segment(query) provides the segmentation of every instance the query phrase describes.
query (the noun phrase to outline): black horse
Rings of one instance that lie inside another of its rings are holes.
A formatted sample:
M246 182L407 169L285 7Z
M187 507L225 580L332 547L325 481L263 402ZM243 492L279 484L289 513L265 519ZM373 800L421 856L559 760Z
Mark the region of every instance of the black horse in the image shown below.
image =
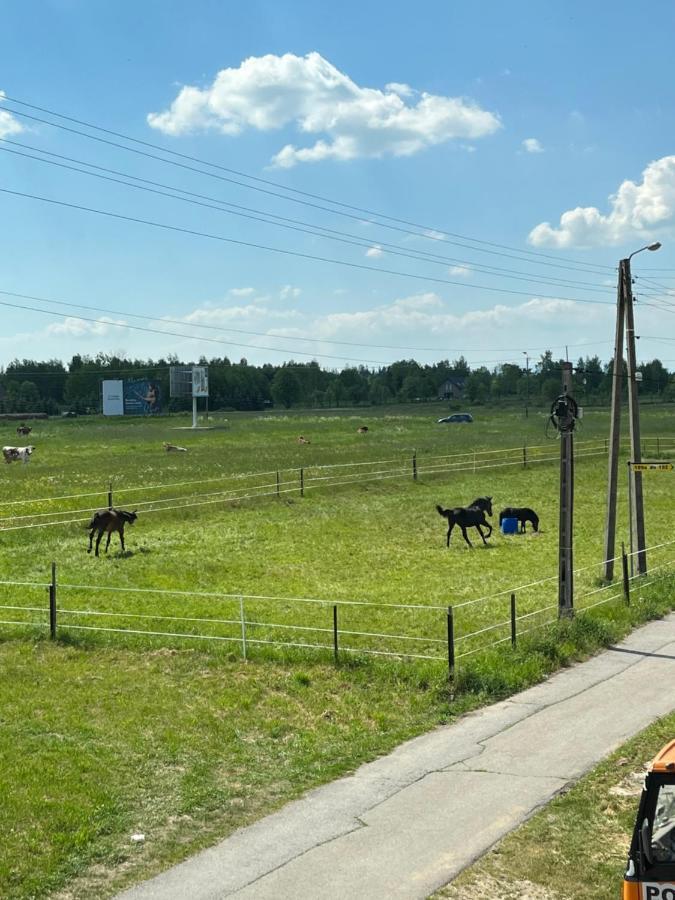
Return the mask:
M138 519L135 511L131 512L120 509L104 509L94 513L88 527L90 531L88 552L91 552L94 532L98 532L95 549L95 555L99 556L99 547L103 534L107 532L107 538L105 551L108 552L112 532L116 531L119 535L123 553L125 549L124 538L124 524L132 524Z
M520 525L520 532L525 534L527 521L531 523L535 532L539 531L539 518L532 508L506 508L501 511L499 515L499 522L500 526L505 518L516 518Z
M446 546L449 547L450 539L453 528L457 525L461 528L464 539L469 547L473 547L467 535L466 528L471 527L476 527L486 547L487 543L481 525L488 529L487 538L492 534L492 527L485 518L485 512L492 517L492 497L483 497L475 499L469 507L448 509L443 509L440 505L436 506L438 513L448 520L448 528Z

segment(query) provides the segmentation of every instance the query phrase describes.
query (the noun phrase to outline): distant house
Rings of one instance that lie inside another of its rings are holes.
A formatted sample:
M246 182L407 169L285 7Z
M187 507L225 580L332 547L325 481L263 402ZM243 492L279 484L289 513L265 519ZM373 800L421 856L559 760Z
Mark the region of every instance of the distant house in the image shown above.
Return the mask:
M459 400L463 399L464 394L465 378L453 376L444 381L439 387L438 392L438 398L441 400Z

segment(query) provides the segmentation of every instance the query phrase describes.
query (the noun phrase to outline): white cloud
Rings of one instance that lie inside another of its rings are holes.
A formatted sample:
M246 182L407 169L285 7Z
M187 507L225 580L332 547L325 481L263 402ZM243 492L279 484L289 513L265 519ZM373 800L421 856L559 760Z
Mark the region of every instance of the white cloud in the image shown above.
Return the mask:
M448 274L454 277L469 277L472 271L471 267L460 265L451 266L448 270Z
M20 122L7 110L0 109L0 140L13 134L17 134L23 131L24 129ZM1 103L5 96L5 91L0 91L0 101Z
M223 306L209 305L198 308L182 317L181 321L190 324L228 327L228 325L248 324L266 327L266 323L272 320L279 320L286 321L296 319L301 315L295 310L281 310L272 308L253 302L247 305L233 306ZM175 323L167 323L167 330L175 329Z
M302 57L290 53L247 58L238 68L221 69L211 85L202 89L192 86L183 87L168 109L148 116L149 124L167 134L176 135L210 129L229 135L238 135L248 128L264 131L278 130L294 123L302 134L321 135L312 145L303 147L287 144L273 158L273 165L288 168L300 162L315 162L327 159L348 160L361 157L408 156L428 147L454 139L474 139L490 135L501 127L499 116L466 99L414 92L408 85L392 82L383 89L361 87L315 51Z
M245 287L241 288L231 288L228 292L231 296L240 298L244 298L253 296L256 292L255 288L251 287Z
M544 148L540 142L537 138L527 138L522 141L522 147L527 153L531 153L535 154L544 152Z
M675 214L675 156L671 155L652 162L643 171L641 184L626 179L620 186L616 194L610 196L610 211L605 215L596 207L578 207L562 213L558 227L551 226L549 222L540 223L530 232L528 240L533 246L547 246L561 248L615 245L631 239L644 240L651 238L657 228L672 225Z
M318 344L330 344L331 340L380 341L385 334L397 342L426 341L432 336L438 342L447 341L455 345L468 337L479 344L488 332L496 339L507 333L513 334L512 340L516 340L526 327L543 328L547 334L553 323L586 323L606 314L608 307L590 307L565 300L533 298L514 306L497 304L489 308L456 313L434 291L405 297L367 310L330 313L317 317L298 326L275 329L276 333L291 338L295 336L311 336L317 339Z
M366 249L365 256L371 258L377 258L382 256L384 251L382 249L379 245L374 245Z
M281 300L284 301L297 298L301 293L301 289L297 287L290 285L285 285L281 290L279 295Z
M65 317L63 321L49 325L46 330L48 335L65 336L72 338L81 338L93 336L98 337L106 336L112 333L119 333L119 326L126 326L127 322L123 320L101 317L95 322L85 320L75 317Z

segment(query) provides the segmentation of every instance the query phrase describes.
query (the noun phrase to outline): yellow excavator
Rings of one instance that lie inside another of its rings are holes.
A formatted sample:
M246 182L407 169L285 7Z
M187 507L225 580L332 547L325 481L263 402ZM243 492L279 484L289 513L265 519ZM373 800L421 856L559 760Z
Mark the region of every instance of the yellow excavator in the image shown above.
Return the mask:
M675 900L675 739L662 749L653 761L645 777L623 882L622 900Z

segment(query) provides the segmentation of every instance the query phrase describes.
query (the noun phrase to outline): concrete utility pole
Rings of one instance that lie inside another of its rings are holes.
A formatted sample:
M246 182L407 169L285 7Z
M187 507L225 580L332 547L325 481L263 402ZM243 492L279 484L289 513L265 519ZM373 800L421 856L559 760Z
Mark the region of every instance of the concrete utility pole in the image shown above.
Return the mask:
M559 532L559 617L571 617L573 613L573 512L574 490L574 463L573 432L575 418L569 398L572 385L572 365L566 361L562 366L563 395L556 404L556 413L561 444L560 463L560 507Z
M607 509L604 542L604 578L609 581L613 580L618 479L618 471L620 444L621 401L623 384L623 342L625 309L624 276L623 260L619 269L617 293L617 308L613 368L608 468Z
M641 248L620 261L618 282L617 313L614 354L609 449L607 510L603 562L605 580L612 580L614 567L617 495L620 439L621 398L623 383L623 331L625 317L628 364L629 401L631 448L631 462L641 461L639 412L636 377L635 335L634 326L631 267L630 258L643 250L656 251L662 246L658 241ZM646 571L644 516L641 473L632 473L631 486L633 508L636 512L633 529L638 555L638 572L643 575Z
M641 447L638 390L636 375L636 354L632 288L629 258L621 262L624 266L627 365L631 458L631 463L641 463ZM633 517L633 545L637 553L637 575L646 575L647 567L642 480L642 473L631 466L631 477L630 482Z

